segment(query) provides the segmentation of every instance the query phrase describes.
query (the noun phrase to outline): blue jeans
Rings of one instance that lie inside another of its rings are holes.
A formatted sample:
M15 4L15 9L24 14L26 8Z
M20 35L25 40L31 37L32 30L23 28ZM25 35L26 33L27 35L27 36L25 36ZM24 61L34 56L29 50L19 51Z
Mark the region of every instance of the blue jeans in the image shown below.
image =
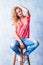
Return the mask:
M29 48L26 49L25 54L29 54L29 56L31 52L37 48L39 44L36 43L32 41L28 38L21 38L21 40L26 47L30 46L29 47ZM12 45L11 43L10 47L16 54L20 54L19 48L20 44L19 46L19 41L16 39L14 39Z

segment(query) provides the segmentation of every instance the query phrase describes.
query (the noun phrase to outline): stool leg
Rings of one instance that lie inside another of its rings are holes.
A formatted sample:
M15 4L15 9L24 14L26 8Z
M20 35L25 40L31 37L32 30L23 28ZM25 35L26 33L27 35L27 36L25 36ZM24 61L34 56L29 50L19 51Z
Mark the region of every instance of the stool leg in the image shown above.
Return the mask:
M27 57L28 65L30 65L30 62L28 54Z
M20 65L23 65L23 61L20 61Z
M29 56L28 54L27 57L28 65L30 65L30 61ZM27 51L27 48L26 49Z
M15 65L16 61L16 54L14 54L14 56L13 65Z
M21 58L20 65L23 65L23 50L21 50L21 55L20 56Z

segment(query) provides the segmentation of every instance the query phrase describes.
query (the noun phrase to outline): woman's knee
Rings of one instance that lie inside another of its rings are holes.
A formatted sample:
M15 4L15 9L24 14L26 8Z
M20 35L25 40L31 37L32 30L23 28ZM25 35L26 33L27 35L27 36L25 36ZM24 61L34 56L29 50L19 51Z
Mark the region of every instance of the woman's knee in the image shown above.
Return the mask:
M36 48L40 45L38 43L34 43L34 45Z
M19 45L19 44L18 40L15 39L11 42L10 47L13 48Z

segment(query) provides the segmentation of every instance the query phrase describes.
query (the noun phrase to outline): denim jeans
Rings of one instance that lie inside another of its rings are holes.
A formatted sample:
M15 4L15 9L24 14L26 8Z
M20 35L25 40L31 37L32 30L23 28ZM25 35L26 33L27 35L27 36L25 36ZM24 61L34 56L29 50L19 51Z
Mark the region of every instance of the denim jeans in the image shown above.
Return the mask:
M35 43L37 42L32 41L28 38L21 38L21 40L23 43L27 48L25 52L23 53L30 55L31 52L37 48L39 44ZM10 46L10 47L16 54L20 54L19 48L20 44L19 46L19 41L16 39L14 39ZM29 45L29 49L28 47Z

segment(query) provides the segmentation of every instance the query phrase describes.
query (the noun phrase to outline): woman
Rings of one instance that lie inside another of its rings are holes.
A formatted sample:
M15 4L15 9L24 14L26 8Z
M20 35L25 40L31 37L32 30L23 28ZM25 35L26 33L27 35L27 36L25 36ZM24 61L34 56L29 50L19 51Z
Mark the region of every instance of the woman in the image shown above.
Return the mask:
M14 38L13 42L15 42L11 45L10 46L11 48L15 53L14 57L14 61L16 61L15 58L16 60L16 54L21 55L21 49L23 49L29 46L31 47L27 48L27 49L24 53L24 55L30 55L30 53L38 47L39 43L37 40L34 42L29 39L30 33L30 27L29 29L30 25L30 18L31 16L28 9L23 6L19 5L21 6L17 6L13 8L12 13L12 23L14 30ZM22 9L24 10L26 15L24 15ZM23 65L22 61L21 60L20 64ZM15 63L15 62L12 64L14 65Z

